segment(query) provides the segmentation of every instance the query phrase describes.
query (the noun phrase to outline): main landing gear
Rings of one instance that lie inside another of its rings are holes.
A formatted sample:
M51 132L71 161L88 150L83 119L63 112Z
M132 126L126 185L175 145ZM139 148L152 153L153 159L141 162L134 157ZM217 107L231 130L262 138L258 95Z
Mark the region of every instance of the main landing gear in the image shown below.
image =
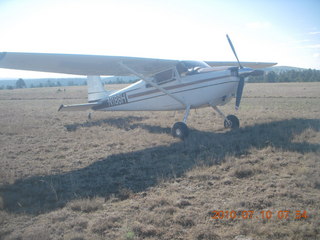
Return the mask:
M189 130L186 124L187 118L189 114L190 110L190 106L191 105L187 106L184 117L183 122L176 122L171 129L171 133L173 137L176 137L181 139L182 140L183 140L188 137L189 133Z
M189 132L189 130L187 126L184 122L176 122L172 127L171 132L174 138L175 137L180 138L182 140L183 140L188 136Z
M182 140L183 140L188 137L189 131L188 127L187 127L186 123L190 110L190 106L187 106L185 113L184 118L182 122L176 122L171 129L171 133L173 137L179 138ZM224 120L224 127L227 128L234 129L238 129L240 125L239 120L235 115L230 115L226 116L219 110L217 106L212 106L212 107Z

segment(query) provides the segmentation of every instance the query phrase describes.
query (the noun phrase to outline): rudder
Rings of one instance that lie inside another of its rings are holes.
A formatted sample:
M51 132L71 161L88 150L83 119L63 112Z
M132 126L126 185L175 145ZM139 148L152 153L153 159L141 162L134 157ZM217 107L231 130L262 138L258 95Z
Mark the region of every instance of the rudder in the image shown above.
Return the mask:
M89 103L94 102L96 102L108 96L108 93L105 89L101 81L101 80L100 76L87 76L88 95L88 101Z

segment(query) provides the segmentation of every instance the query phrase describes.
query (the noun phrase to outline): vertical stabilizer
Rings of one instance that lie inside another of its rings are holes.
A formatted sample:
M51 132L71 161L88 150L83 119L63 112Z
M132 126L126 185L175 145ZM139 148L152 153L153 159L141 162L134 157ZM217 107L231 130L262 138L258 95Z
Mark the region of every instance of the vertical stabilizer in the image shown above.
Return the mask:
M108 93L105 89L101 81L101 80L100 76L87 76L88 95L88 102L95 102L100 100L108 96Z

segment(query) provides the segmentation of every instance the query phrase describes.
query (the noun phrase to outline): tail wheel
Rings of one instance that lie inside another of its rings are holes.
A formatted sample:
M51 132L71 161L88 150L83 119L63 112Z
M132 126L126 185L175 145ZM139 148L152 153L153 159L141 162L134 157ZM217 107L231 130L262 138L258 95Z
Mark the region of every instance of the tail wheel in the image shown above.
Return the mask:
M240 125L239 120L235 115L228 115L224 121L224 126L225 128L238 129Z
M172 136L175 137L179 138L183 140L188 136L189 132L188 128L186 124L182 122L176 122L173 126L171 130Z

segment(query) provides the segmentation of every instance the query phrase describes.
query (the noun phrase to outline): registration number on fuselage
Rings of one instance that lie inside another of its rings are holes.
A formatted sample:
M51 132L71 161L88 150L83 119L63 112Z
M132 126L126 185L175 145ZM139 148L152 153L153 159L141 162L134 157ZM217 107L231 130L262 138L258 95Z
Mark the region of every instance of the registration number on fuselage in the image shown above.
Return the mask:
M123 94L119 94L114 96L109 97L105 100L103 104L104 104L105 107L111 107L124 104L128 103L128 101L126 93L121 93Z

